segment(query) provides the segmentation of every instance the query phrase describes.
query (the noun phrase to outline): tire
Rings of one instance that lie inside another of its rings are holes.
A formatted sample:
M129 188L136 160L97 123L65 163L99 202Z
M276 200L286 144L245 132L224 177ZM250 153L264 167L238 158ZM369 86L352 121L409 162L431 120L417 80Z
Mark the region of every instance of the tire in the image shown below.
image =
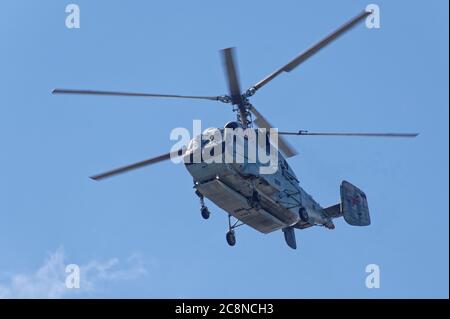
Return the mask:
M236 238L234 233L233 231L229 231L228 233L227 231L226 238L227 242L229 246L235 246L236 242Z
M205 220L209 219L210 215L210 213L207 207L202 207L201 210L201 214L204 220L205 218Z
M300 218L303 222L308 222L309 220L309 216L305 208L303 207L302 206L299 210L299 214Z

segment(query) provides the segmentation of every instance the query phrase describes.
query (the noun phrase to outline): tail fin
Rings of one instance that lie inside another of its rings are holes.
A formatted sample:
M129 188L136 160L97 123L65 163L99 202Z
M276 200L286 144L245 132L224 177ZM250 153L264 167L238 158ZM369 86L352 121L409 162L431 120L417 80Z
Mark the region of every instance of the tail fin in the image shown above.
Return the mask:
M341 198L341 211L344 218L347 223L354 226L367 226L371 224L368 206L367 198L364 192L358 188L347 181L343 181L340 188Z
M364 192L358 188L347 181L343 181L340 188L341 198L341 203L329 207L324 209L324 213L331 219L339 218L343 216L346 222L351 225L356 226L367 226L371 224L370 217L368 207L367 198Z

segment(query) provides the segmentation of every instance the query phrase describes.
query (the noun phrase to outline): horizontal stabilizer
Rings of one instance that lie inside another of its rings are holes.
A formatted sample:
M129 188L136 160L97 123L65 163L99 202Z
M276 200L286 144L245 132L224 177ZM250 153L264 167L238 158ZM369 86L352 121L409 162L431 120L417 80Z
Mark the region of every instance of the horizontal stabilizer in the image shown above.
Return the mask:
M338 218L343 216L342 212L341 211L341 204L338 204L331 206L324 209L325 214L330 218Z

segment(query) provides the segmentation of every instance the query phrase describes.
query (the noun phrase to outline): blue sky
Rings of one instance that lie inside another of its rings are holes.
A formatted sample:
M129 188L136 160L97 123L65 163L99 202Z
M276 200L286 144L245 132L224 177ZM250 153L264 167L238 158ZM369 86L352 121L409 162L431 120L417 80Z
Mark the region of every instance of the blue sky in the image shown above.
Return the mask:
M293 251L286 246L281 232L265 235L244 227L237 231L237 247L229 248L225 241L227 214L209 202L212 218L202 221L190 176L184 168L168 162L99 183L88 180L89 175L168 151L173 143L168 137L174 127L191 127L193 119L202 119L204 127L219 127L234 117L229 106L207 102L49 95L53 87L63 87L187 94L221 95L227 92L218 50L230 46L237 46L242 85L247 88L366 7L367 1L160 1L73 1L81 7L81 29L72 31L65 27L67 1L2 1L0 13L0 148L0 297L240 297L313 298L448 297L449 267L448 124L448 1L376 1L381 8L381 30L368 30L362 25L291 73L282 75L258 93L251 101L282 130L351 131L416 131L422 134L414 140L319 138L288 138L301 154L289 161L306 189L324 206L339 202L339 183L345 178L367 192L373 225L358 229L338 220L334 231L317 228L297 232L299 250ZM80 291L63 289L65 264L76 263L84 269ZM365 288L365 266L374 263L381 268L381 289Z

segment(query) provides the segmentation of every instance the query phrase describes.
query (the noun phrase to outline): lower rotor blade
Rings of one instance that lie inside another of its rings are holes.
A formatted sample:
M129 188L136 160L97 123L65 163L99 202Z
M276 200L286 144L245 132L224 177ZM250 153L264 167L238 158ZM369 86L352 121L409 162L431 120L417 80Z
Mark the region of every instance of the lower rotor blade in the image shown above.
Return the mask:
M284 154L287 158L288 158L292 157L298 154L294 147L289 144L286 139L281 136L278 136L278 147ZM255 124L260 128L264 128L268 130L273 127L257 109L253 106L252 106L250 110L256 117L254 121Z
M171 152L152 158L142 161L129 165L118 168L113 170L90 177L92 179L98 181L106 178L111 177L131 171L146 166L158 163L163 161L168 160L173 157L183 156L185 150L181 149L175 152Z
M124 92L108 91L86 90L70 89L54 89L51 94L61 94L84 95L91 95L110 96L114 96L137 97L146 97L165 98L169 98L192 99L209 100L216 101L220 101L224 98L220 96L197 96L175 95L143 93Z

